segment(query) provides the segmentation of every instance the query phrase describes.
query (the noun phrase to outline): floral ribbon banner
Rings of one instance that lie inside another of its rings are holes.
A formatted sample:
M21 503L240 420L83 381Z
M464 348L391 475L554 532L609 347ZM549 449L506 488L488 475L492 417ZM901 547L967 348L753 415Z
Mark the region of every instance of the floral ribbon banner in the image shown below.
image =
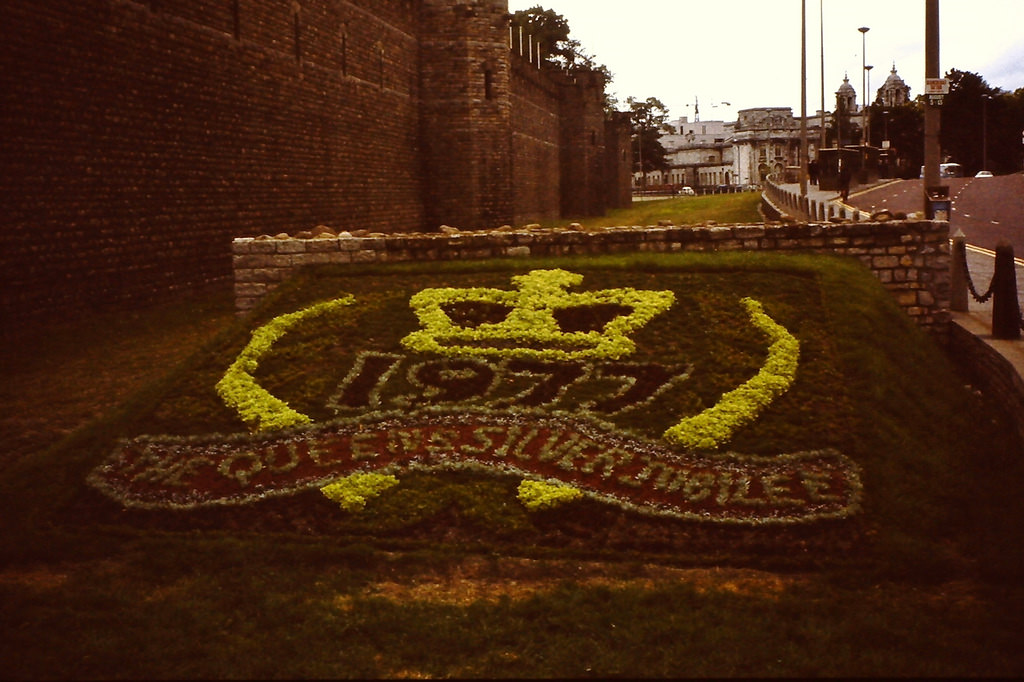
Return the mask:
M584 276L560 270L537 270L512 278L513 289L423 289L409 300L421 327L403 337L393 351L360 351L328 406L338 418L318 424L263 388L255 378L259 362L282 337L304 322L359 303L349 295L275 318L258 329L216 386L217 393L250 427L252 433L195 437L145 436L121 443L106 462L89 474L89 483L128 507L188 509L216 505L239 505L325 486L351 475L398 473L405 470L468 469L503 472L534 481L571 486L591 497L647 513L695 520L749 524L793 523L850 516L860 509L860 471L854 462L834 449L765 457L717 452L740 428L752 422L794 383L799 363L799 341L751 299L741 300L751 325L769 340L766 358L759 372L696 415L682 416L657 439L618 429L606 417L645 408L690 376L691 365L627 361L637 348L630 335L673 307L674 292L625 289L572 292ZM570 412L556 407L579 388L609 387L603 397L576 400ZM565 314L575 309L599 316L595 328L578 328Z
M507 416L460 414L433 417L428 424L416 419L392 419L376 422L317 427L283 436L242 436L207 441L179 438L139 438L123 445L112 460L92 473L92 483L130 507L191 507L245 503L320 487L352 472L475 468L498 470L528 478L560 481L577 487L593 496L643 511L697 520L756 523L795 522L848 516L860 502L859 474L855 463L834 450L763 457L733 455L684 456L661 444L622 437L587 422L530 415Z

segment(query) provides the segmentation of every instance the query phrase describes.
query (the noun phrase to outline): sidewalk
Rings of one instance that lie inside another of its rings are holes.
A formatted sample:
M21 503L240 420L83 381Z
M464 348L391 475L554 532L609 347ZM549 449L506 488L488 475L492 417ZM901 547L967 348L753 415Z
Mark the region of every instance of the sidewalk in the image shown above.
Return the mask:
M1019 377L1024 377L1024 340L1001 340L992 338L992 303L991 299L985 303L978 303L969 293L968 298L968 312L952 312L952 321L973 335L1001 356L1014 367ZM984 293L992 280L994 269L994 253L969 246L967 252L968 270L979 293ZM1017 259L1016 270L1018 289L1024 280L1024 261Z
M979 303L969 294L967 312L951 312L953 322L976 339L978 343L1006 361L1016 373L1011 382L1015 387L1012 400L1024 402L1024 340L1000 340L992 338L992 302ZM807 216L807 212L800 209L804 204L819 214L808 219L820 220L823 209L827 220L832 215L860 220L870 220L871 214L849 203L841 202L837 191L822 191L816 186L809 184L805 204L800 203L800 185L795 183L776 185L780 190L788 195L787 209ZM967 255L968 269L979 293L984 293L992 280L994 269L994 252L968 245ZM883 180L870 185L859 186L849 194L851 200L894 181ZM1018 287L1024 282L1024 260L1018 258L1016 267ZM1024 438L1024 405L1020 413L1022 438Z
M850 191L848 202L843 202L840 198L840 193L836 190L823 191L816 185L808 185L806 197L809 205L818 207L819 215L807 215L801 210L805 217L811 220L826 220L833 215L844 217L852 217L857 214L855 219L862 220L870 219L871 214L863 209L856 206L850 200L860 195L871 191L890 183L899 181L891 180L880 180L870 184L857 186ZM800 185L796 183L784 183L776 186L782 191L794 197L800 197Z

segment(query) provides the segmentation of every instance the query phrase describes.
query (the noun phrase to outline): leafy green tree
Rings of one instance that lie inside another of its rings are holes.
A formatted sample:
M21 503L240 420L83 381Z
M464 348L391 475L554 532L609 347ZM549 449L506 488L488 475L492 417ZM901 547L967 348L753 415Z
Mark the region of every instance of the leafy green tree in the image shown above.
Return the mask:
M661 132L668 119L669 112L663 103L655 97L648 97L645 101L630 97L626 100L631 114L631 131L634 137L633 145L634 155L634 171L644 173L641 182L646 189L646 173L657 170L664 171L670 167L666 159L667 153L660 141Z
M961 164L966 172L972 174L981 169L984 154L983 133L986 126L985 117L996 109L995 102L1001 93L1000 89L991 87L980 74L952 69L945 75L950 81L950 93L945 97L941 111L941 141L943 152L952 161ZM989 140L993 139L990 131Z
M524 35L531 35L535 46L539 42L542 59L549 61L559 58L566 59L570 48L569 44L570 27L565 17L552 10L537 5L532 8L515 12L512 19L513 27L522 27ZM519 40L517 35L514 40Z
M1000 174L1020 171L1024 162L1024 148L1021 138L1024 127L1024 87L1012 93L990 86L982 76L976 73L952 69L945 75L950 81L950 91L941 108L942 123L941 140L944 158L962 164L966 173L972 174L983 168ZM920 95L914 102L898 107L885 107L878 103L870 106L871 130L871 144L880 146L887 133L899 165L894 174L902 177L917 177L923 161L923 118L925 97Z
M876 147L881 147L884 139L890 141L890 171L894 177L911 178L918 178L923 160L924 104L921 100L894 107L887 107L880 104L873 104L869 109L871 144Z
M1024 144L1022 140L1024 133L1024 87L1012 93L1001 92L991 101L987 103L987 129L987 152L989 169L999 174L1017 172L1024 168Z
M523 27L524 35L532 36L534 47L539 43L542 60L570 72L581 70L596 71L605 75L607 81L612 81L612 75L605 65L596 63L594 56L587 53L579 41L570 36L570 26L564 16L552 10L537 5L532 8L515 12L512 19L513 27ZM518 40L517 34L514 39Z

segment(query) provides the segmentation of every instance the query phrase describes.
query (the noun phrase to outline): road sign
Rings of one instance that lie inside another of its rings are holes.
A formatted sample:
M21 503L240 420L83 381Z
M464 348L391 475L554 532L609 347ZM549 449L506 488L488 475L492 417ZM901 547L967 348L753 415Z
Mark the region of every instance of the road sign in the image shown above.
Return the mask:
M939 96L949 94L950 90L950 83L949 79L943 78L927 78L925 86L925 94L929 96Z

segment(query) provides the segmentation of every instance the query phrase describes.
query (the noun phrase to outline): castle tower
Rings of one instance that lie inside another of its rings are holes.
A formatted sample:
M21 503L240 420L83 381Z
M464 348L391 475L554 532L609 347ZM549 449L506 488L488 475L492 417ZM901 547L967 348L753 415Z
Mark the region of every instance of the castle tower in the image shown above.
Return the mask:
M613 198L607 195L606 120L603 106L605 81L604 75L598 72L581 71L567 78L562 90L561 140L562 144L561 176L562 190L561 212L563 216L599 215L604 213Z
M463 229L494 228L511 222L513 217L511 111L508 13L507 0L422 0L420 53L421 73L421 124L426 192L425 203L428 230L444 224Z

